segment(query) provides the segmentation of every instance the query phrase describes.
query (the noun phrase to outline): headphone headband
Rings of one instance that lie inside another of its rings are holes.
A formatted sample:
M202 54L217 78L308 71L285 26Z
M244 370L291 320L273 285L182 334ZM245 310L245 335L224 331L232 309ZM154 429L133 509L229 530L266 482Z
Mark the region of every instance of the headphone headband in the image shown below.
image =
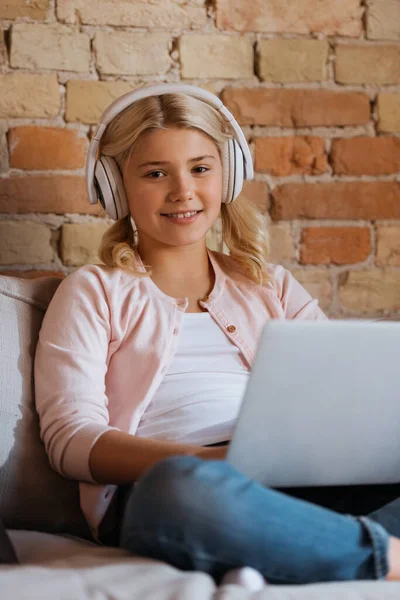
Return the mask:
M219 111L231 125L243 155L244 163L244 179L248 180L253 178L253 166L251 154L246 140L240 127L231 113L217 96L201 88L187 84L164 83L152 86L147 86L127 93L115 100L102 114L89 146L86 164L86 181L88 197L90 204L96 204L98 200L94 180L96 157L100 141L107 126L112 120L132 104L139 100L148 97L167 94L180 93L189 95L204 101Z

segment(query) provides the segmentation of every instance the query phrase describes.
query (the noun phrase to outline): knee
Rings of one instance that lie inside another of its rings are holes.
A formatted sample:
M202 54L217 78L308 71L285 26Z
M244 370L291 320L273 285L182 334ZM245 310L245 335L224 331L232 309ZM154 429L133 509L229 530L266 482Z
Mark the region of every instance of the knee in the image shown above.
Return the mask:
M195 492L197 496L203 491L209 493L221 486L222 482L244 478L238 471L225 461L221 460L207 460L193 456L173 456L160 461L140 478L137 484L138 492L148 496L161 493L165 496L176 498L184 498L188 492L192 498Z
M192 551L198 544L203 545L202 538L207 531L207 538L213 530L213 523L218 523L220 519L217 499L220 494L214 480L218 472L225 469L224 461L210 461L188 456L178 456L162 460L142 476L135 485L128 499L120 532L120 546L129 551L142 556L147 556L161 560L166 560L179 568L192 570L198 567L195 556ZM226 510L226 501L224 505L222 510Z
M189 545L193 549L198 542L202 546L207 543L208 538L218 536L227 537L232 527L232 523L235 516L235 504L230 502L243 487L247 487L249 481L225 461L204 460L196 457L186 456L179 456L166 459L158 463L142 476L135 485L128 499L120 533L120 545L131 552L162 559L171 558L171 551L177 561L173 564L192 568L194 563L187 555Z
M166 529L177 527L185 518L190 500L197 493L193 489L193 480L195 476L196 466L203 461L195 457L187 456L176 456L162 460L151 468L134 484L126 502L121 530L122 539L129 539L133 536L151 535L155 532L164 533Z
M162 460L151 468L136 482L134 492L131 497L131 505L130 509L138 515L143 509L147 515L154 508L160 515L162 510L170 512L173 507L175 513L184 509L188 499L199 490L199 480L203 477L200 473L202 465L204 470L206 461L193 456L173 456Z
M170 523L176 519L181 522L194 518L195 514L199 512L204 513L210 503L215 506L215 496L221 494L220 483L222 479L226 480L228 473L232 468L224 461L210 461L191 456L174 456L161 461L151 468L136 482L133 492L128 499L125 512L125 524L128 520L132 526L136 524L139 529L147 528L153 529L156 522L159 526L166 521Z

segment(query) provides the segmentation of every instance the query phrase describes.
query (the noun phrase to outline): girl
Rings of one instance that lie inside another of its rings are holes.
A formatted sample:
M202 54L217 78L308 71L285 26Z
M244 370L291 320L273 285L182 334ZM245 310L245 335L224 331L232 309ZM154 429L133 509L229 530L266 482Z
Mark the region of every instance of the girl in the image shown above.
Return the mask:
M97 195L107 211L117 221L104 235L99 253L104 264L83 266L62 281L45 315L36 354L35 369L36 398L42 437L53 468L63 475L80 481L81 506L95 538L105 543L118 544L136 554L165 560L182 569L197 569L209 572L218 582L230 571L248 564L273 583L302 583L333 580L398 578L400 571L400 527L395 520L397 501L365 518L342 515L316 503L335 508L333 499L298 490L287 493L265 488L241 475L224 460L261 331L268 319L325 319L323 312L300 284L284 268L268 264L268 249L264 221L255 207L239 194L244 179L252 176L251 156L240 128L216 97L193 86L165 85L130 93L108 108L94 136L88 156L87 179L90 201L97 202ZM205 236L220 215L228 255L208 250ZM101 156L94 161L98 144Z

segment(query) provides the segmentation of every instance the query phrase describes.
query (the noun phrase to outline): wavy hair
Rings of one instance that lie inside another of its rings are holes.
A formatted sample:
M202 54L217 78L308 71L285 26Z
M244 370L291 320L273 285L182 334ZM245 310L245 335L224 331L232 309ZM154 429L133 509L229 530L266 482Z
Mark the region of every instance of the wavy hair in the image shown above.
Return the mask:
M130 157L136 143L146 135L154 131L173 127L197 129L209 136L216 145L222 160L224 155L223 149L227 139L233 136L229 125L219 111L201 100L185 94L175 93L148 97L135 102L116 117L107 127L102 137L99 152L114 158L121 170L123 165ZM270 279L267 269L267 263L269 251L268 236L264 217L260 212L243 194L232 203L221 205L222 238L225 245L240 271L257 284L264 284ZM147 266L145 272L139 270L137 260L138 233L132 229L130 214L109 227L102 238L98 255L105 265L127 269L141 277L151 275L151 267Z

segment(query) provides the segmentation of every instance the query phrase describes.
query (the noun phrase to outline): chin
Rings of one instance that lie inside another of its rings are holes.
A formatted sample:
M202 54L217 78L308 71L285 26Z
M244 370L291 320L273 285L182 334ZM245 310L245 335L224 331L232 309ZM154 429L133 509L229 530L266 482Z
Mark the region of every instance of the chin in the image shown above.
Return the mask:
M170 238L163 243L165 243L170 246L178 247L181 246L190 246L199 243L205 239L205 235L201 235L203 236L183 236L179 239L178 236L173 240Z

